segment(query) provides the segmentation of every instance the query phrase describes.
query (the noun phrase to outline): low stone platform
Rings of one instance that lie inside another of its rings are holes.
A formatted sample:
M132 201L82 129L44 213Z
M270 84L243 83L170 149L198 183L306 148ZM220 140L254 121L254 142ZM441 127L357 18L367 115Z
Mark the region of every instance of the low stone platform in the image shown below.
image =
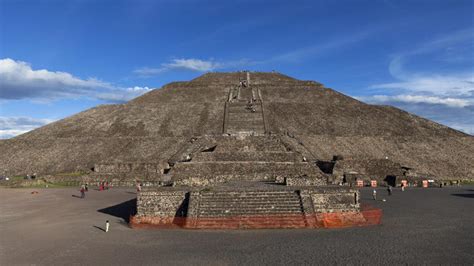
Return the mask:
M157 188L144 190L139 193L137 199L137 215L131 218L130 225L136 228L153 226L162 228L179 227L194 229L247 229L270 228L329 228L367 225L380 223L381 214L380 210L361 210L359 202L359 191L346 187L299 187L281 186L260 184L259 186L244 186L237 190L233 184L228 186L206 188L199 190L191 188Z

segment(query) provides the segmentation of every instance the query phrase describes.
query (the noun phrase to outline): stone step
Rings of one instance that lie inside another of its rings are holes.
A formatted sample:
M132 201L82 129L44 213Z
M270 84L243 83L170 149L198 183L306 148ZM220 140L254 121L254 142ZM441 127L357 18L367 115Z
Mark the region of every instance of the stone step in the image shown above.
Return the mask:
M244 114L257 114L261 115L262 113L262 108L260 107L254 107L253 109L245 108L237 108L233 107L235 108L228 108L228 115L230 116ZM253 111L254 110L256 111Z
M251 222L247 223L243 222L233 222L235 223L224 222L213 224L211 224L200 222L194 228L203 229L278 229L292 229L303 228L307 227L305 223L298 223L298 224L283 222L278 222L274 221L268 224L257 222Z
M265 219L255 218L251 217L202 217L198 220L197 224L202 225L214 226L218 226L226 224L240 224L242 225L248 222L251 222L257 225L269 225L273 224L278 225L285 225L289 226L294 225L307 225L304 217L273 218ZM260 228L265 228L264 226Z
M208 200L206 199L213 200L221 200L238 201L236 200L244 201L246 200L251 201L260 200L272 202L274 201L278 202L287 201L296 201L300 199L296 196L284 195L280 195L276 194L272 195L271 194L269 195L242 195L244 196L236 195L211 195L201 196L202 201L203 200Z
M233 152L218 152L206 152L198 153L193 156L193 161L259 161L282 162L294 162L303 160L298 154L291 152L239 152L241 151Z
M289 209L299 207L301 207L300 203L296 202L285 204L270 203L266 204L256 204L258 203L252 204L240 204L237 202L232 203L228 203L218 202L220 203L212 204L211 203L207 204L201 203L199 208L227 208L234 209L243 208L268 209Z
M256 118L263 119L262 114L258 112L252 113L254 112L245 113L247 112L241 112L237 113L229 114L228 121L238 120L242 120L244 121L254 119Z
M250 177L265 174L269 176L296 176L318 174L316 168L307 163L299 162L235 162L231 161L227 162L218 161L212 162L192 162L185 162L176 164L172 169L173 175L178 176L180 175L190 177L204 176L209 177L223 175L235 175L248 176Z
M281 213L301 213L301 207L289 208L284 209L260 208L201 208L201 206L198 212L201 213L231 213L229 212L236 213L253 213L262 212L266 213L270 212Z
M228 130L227 128L226 133L231 134L247 134L251 135L252 134L264 134L265 132L265 130L263 126L259 127L228 127Z
M228 103L230 105L228 106L239 107L244 107L248 105L250 99L240 99L242 100L233 101ZM256 101L255 100L254 105L260 105L260 101Z
M200 191L200 197L202 198L219 196L225 198L231 199L240 198L253 198L276 199L299 199L299 195L295 191L291 190L265 190L231 191L219 190L221 191Z
M226 131L227 134L236 135L240 135L244 134L247 135L264 134L265 132L266 131L262 128L263 129L247 128L234 128Z
M284 211L286 212L270 211L259 211L239 212L228 212L222 211L216 212L218 211L214 212L202 212L198 213L198 217L223 217L244 216L251 216L278 215L286 215L291 216L301 214L301 212L292 212Z
M224 192L219 192L217 193L207 193L205 194L201 193L201 198L212 198L235 199L239 199L239 200L247 198L258 199L273 199L277 200L288 199L296 199L298 198L296 194L277 193L267 192L262 192L258 193L258 192L253 193L243 192L246 194L238 194L230 193L226 195Z
M228 121L227 128L232 127L252 127L250 128L257 127L263 127L263 119L259 118L261 119L250 120L252 121L233 120Z
M245 205L240 206L236 205L223 205L219 206L201 205L199 207L201 212L202 211L219 211L223 210L236 211L301 211L301 205L299 204L293 204L295 205L279 206L269 205L265 206Z
M263 124L263 120L259 120L255 121L229 121L227 124L227 129L242 128L265 128Z
M275 209L269 208L208 208L200 207L199 213L251 213L249 214L262 212L267 213L271 212L272 213L301 213L301 208L290 208L282 209L284 208L279 209L273 208Z
M236 208L200 208L199 213L211 213L218 214L220 213L225 214L229 213L236 214L247 214L268 213L301 213L301 208L291 208L283 209L259 208L261 209L253 208L244 208L240 209Z
M257 107L261 107L261 106L260 102L252 102L254 103L250 105L248 101L240 101L238 102L232 102L228 103L228 107L233 108L245 108L249 106Z
M228 120L228 126L231 125L237 126L235 125L243 126L241 125L250 126L263 125L263 118L260 116L256 116L252 118L248 118L244 119L241 118L236 116L229 119Z
M238 197L238 196L233 197L217 196L205 196L207 197L202 197L200 198L201 200L210 201L235 202L240 202L244 203L246 202L273 203L294 202L300 201L299 200L299 198L295 197L278 197L264 196L260 197L252 196L241 197L243 196Z
M233 151L286 151L286 148L278 138L258 136L254 136L250 137L241 138L231 137L223 138L219 139L216 151L226 152Z

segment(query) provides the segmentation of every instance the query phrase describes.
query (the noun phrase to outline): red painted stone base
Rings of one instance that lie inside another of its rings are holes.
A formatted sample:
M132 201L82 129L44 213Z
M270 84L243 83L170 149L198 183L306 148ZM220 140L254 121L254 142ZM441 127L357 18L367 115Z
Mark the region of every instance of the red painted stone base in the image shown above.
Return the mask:
M348 212L320 213L308 215L304 218L300 215L277 215L255 216L216 217L201 217L197 219L181 217L151 217L135 216L130 218L130 226L133 228L177 228L200 229L244 229L299 228L342 228L360 226L376 225L381 223L382 211L378 209L367 208L359 212Z

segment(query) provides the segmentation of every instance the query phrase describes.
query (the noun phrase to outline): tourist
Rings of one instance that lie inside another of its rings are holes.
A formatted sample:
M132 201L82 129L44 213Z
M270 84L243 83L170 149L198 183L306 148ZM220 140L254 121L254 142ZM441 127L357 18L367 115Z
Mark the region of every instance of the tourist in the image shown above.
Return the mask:
M392 195L392 187L389 185L387 189L389 197L390 196Z
M376 199L377 192L374 188L373 192L372 196L373 194L373 200L377 200Z
M108 232L109 230L109 222L110 221L106 220L105 228L105 232Z
M401 187L402 192L406 191L405 190L405 186L402 182Z
M85 192L88 192L88 184L86 182L85 187Z
M108 190L109 190L109 184L107 180L105 183L105 189Z
M80 190L81 196L81 198L85 198L85 189L84 185L82 185Z

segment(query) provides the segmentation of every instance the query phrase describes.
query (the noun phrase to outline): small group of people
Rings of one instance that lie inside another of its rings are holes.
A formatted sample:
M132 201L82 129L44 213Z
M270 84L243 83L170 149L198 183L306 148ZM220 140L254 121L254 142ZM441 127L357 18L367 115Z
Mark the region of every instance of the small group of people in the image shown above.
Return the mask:
M30 175L29 174L27 175L26 176L24 179L31 180L36 179L37 175L35 172L34 174Z
M103 181L98 183L99 191L107 190L109 189L109 185L108 181Z
M252 112L256 112L256 109L253 102L253 98L252 100L249 100L248 104L247 102L247 106L246 109L251 111Z
M81 196L79 197L83 199L84 197L85 199L85 192L88 192L88 185L87 183L82 185L81 186L80 190Z
M387 188L388 197L389 196L391 196L393 191L392 185L391 187L390 184ZM373 189L373 194L372 192L373 200L375 200L377 199L377 190L375 189ZM404 185L402 185L402 191L404 191Z

